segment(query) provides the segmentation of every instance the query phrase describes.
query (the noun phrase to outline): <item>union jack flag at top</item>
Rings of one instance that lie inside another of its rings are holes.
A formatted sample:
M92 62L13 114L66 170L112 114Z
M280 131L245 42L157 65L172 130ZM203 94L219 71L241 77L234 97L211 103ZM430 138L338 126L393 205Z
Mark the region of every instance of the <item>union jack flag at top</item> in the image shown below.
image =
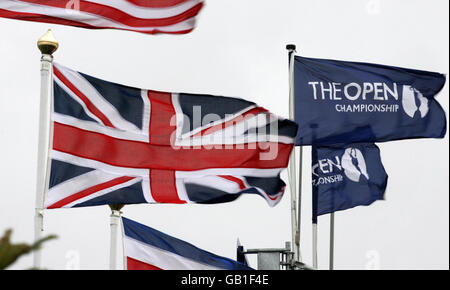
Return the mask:
M56 64L53 68L54 85L53 144L49 189L46 198L46 208L77 207L111 204L162 203L220 203L234 200L243 193L257 194L265 198L271 206L278 203L286 186L280 178L280 172L287 166L298 126L290 120L278 118L263 108L242 99L204 95L169 93L133 88L101 80Z
M190 32L195 28L196 18L203 5L203 0L88 0L69 0L65 1L55 0L0 0L0 17L31 21L60 24L93 29L103 29L108 28L135 31L149 34L160 33L181 34Z

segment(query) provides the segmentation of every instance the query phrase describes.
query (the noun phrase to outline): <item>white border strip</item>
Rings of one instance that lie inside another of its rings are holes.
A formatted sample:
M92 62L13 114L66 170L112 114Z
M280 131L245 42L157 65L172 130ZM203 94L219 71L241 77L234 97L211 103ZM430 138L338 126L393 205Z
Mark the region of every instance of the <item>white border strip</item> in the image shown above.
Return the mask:
M198 178L198 177L222 175L258 177L264 178L265 177L277 177L284 168L267 169L251 168L211 168L213 169L208 169L193 171L176 171L175 175L177 179L190 178Z
M108 164L93 160L76 156L53 149L51 153L51 158L57 160L73 164L79 166L91 168L99 169L106 172L120 176L138 176L143 178L148 177L149 173L149 169L144 169L127 167L123 167L108 165Z
M80 129L105 135L115 138L125 140L130 140L148 143L148 134L147 136L133 132L123 131L108 127L95 123L91 121L87 121L75 118L74 117L57 113L54 113L53 116L55 122L75 127Z
M128 181L124 183L119 184L115 186L111 187L105 189L92 194L85 197L77 200L62 207L64 208L68 208L72 207L76 205L95 198L109 193L119 189L127 187L141 181L142 180L138 177Z
M125 246L126 256L150 265L152 265L165 270L220 270L222 269L209 265L207 265L161 249L141 242L127 236L125 236Z

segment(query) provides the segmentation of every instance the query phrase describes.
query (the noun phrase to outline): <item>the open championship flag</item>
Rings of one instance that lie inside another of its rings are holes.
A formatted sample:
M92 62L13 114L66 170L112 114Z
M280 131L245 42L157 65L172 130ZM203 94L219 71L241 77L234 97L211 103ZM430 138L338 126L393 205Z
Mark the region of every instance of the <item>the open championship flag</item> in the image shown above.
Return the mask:
M295 56L295 119L299 126L296 145L326 144L346 144L354 142L379 142L403 139L418 138L442 138L446 132L446 120L444 111L435 98L445 83L445 76L438 73L374 64L307 58Z
M124 233L124 253L128 270L252 270L250 267L228 258L222 257L198 248L191 244L126 218L122 218Z
M312 175L313 197L313 219L320 215L351 208L362 205L371 205L374 201L383 199L387 183L388 178L381 161L379 148L374 144L367 144L361 143L338 147L340 146L320 147L313 146L312 151Z
M92 29L101 29L108 28L134 31L151 34L158 33L166 33L177 34L188 33L194 29L197 15L203 6L203 0L166 0L162 1L148 0L55 0L0 0L0 17L31 21L61 24Z
M280 178L280 172L287 166L297 130L296 123L275 116L263 108L242 99L204 95L169 93L133 88L101 80L56 64L53 69L54 85L53 142L50 187L45 202L47 208L76 207L110 204L161 203L219 203L234 200L243 193L259 194L272 206L279 202L286 186Z

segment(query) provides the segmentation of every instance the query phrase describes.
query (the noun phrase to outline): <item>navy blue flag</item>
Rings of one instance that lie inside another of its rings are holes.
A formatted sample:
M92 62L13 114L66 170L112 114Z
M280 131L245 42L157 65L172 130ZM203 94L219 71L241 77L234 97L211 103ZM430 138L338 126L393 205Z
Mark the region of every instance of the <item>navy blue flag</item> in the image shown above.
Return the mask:
M351 208L362 205L371 205L375 200L383 200L388 178L381 161L379 148L374 144L358 143L360 144L352 144L340 147L336 146L318 147L312 146L312 175L313 197L313 221L316 222L317 216Z
M445 76L439 73L373 64L308 58L295 56L295 120L299 125L296 145L310 145L345 144L363 142L380 142L403 139L418 138L441 138L445 136L446 130L446 117L443 109L434 98L441 90L445 83Z

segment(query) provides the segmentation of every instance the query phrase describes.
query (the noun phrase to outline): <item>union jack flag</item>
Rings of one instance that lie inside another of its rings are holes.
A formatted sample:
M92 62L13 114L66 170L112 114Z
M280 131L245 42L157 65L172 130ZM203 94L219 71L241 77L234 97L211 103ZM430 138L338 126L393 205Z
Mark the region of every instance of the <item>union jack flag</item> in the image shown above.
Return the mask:
M287 166L298 126L290 120L279 118L253 103L241 99L204 95L169 93L134 88L105 81L69 69L58 64L53 65L53 146L49 188L46 198L46 208L77 207L111 204L162 203L216 203L232 201L244 192L262 195L272 207L281 199L285 186L279 174Z
M124 248L124 254L126 261L124 268L128 270L254 270L247 265L231 259L217 255L199 248L189 243L129 219L122 217Z
M107 28L136 31L149 34L160 33L181 34L190 32L194 29L196 21L196 17L202 8L203 4L203 0L88 0L7 0L0 0L0 17L31 21L61 24L92 29L103 29Z

